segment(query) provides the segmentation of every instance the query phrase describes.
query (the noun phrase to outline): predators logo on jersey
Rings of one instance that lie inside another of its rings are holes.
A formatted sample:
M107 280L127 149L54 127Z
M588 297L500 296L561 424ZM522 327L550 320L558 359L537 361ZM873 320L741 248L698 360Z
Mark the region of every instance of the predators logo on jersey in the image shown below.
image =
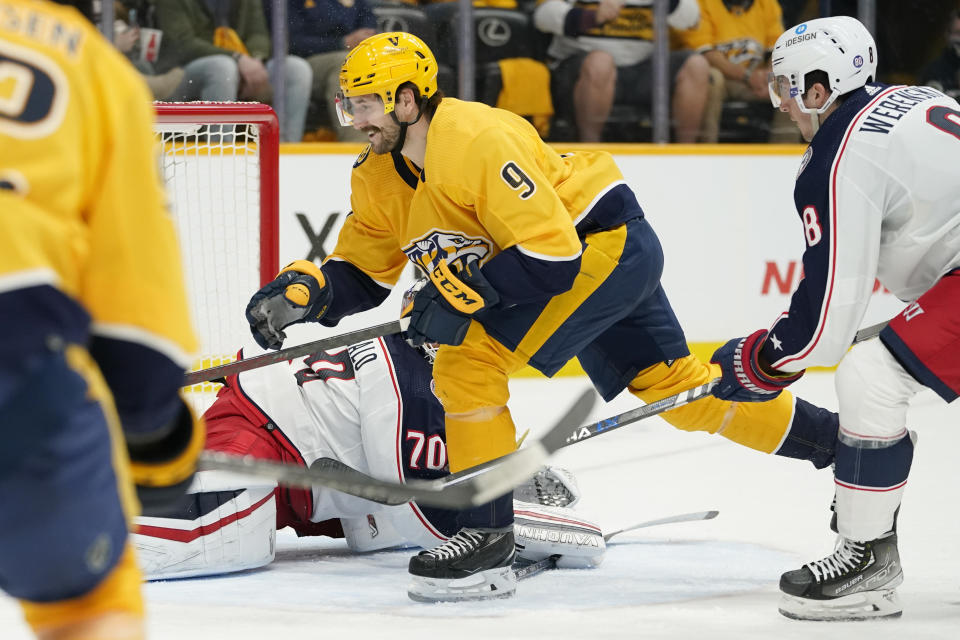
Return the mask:
M482 265L490 255L493 243L485 238L470 237L458 232L433 229L429 232L403 249L409 260L421 268L424 273L431 273L441 260L445 261L454 272L458 272L464 265L469 257L473 257Z
M369 155L371 150L371 146L367 145L358 156L353 165L354 169L358 168L367 158Z
M727 42L719 43L714 47L728 58L728 60L734 64L740 65L755 62L762 62L764 55L764 48L759 42L752 38L748 37L742 37Z

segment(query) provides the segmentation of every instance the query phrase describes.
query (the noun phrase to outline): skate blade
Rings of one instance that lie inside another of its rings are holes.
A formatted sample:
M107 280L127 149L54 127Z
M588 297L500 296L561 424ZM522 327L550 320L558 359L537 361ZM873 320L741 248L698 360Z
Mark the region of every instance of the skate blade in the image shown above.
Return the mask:
M783 594L778 611L789 619L811 621L859 621L901 617L902 609L896 590L887 590L862 592L829 600L814 600Z
M487 570L461 579L440 579L411 575L412 581L408 588L408 598L417 602L454 602L508 598L514 596L516 589L516 578L511 566Z

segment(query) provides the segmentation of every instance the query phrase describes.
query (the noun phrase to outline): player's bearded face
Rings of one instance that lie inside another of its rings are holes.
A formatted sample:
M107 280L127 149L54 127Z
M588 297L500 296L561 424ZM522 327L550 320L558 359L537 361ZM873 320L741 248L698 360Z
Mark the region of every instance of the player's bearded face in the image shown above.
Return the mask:
M351 126L365 133L374 153L381 154L389 153L395 148L400 136L400 127L391 115L384 113L384 105L379 95L373 94L346 98L340 93L337 98L338 115L342 124Z
M389 115L385 115L382 122L368 124L368 125L359 128L366 134L371 145L372 151L377 154L384 154L389 153L396 147L400 134L400 127Z

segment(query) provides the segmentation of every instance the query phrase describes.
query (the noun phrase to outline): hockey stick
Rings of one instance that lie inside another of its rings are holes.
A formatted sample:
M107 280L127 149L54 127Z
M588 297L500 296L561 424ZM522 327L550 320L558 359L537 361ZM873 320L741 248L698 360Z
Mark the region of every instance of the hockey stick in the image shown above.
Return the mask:
M517 580L528 578L548 570L556 568L557 562L562 555L556 554L532 563L524 565L514 569L514 575Z
M631 410L589 425L580 426L565 434L556 436L564 439L556 445L557 449L565 447L644 419L685 405L711 395L712 390L721 380L717 378L706 383L660 400Z
M309 468L300 466L209 451L203 453L198 462L198 469L227 471L271 479L285 486L309 488L318 485L383 504L394 505L414 501L424 505L453 509L460 509L484 504L506 493L532 476L555 449L553 443L561 441L559 434L564 434L585 420L595 404L597 394L591 389L581 394L565 415L550 430L543 439L534 441L527 447L457 474L454 482L447 482L443 480L423 481L412 480L406 483L397 483L375 479L330 458L320 458Z
M718 515L718 510L682 514L648 521L629 526L604 535L604 541L608 542L616 535L629 531L637 529L681 522L695 521L712 519ZM556 568L560 554L556 554L535 562L521 566L514 570L514 574L517 580L528 578L548 570Z
M702 385L690 389L677 394L600 421L591 425L582 426L567 435L563 443L558 445L558 449L596 436L601 434L687 404L711 395L713 389L721 380L717 378ZM877 337L888 322L883 322L863 328L856 332L852 345Z
M857 331L852 344L856 344L873 338L879 335L883 329L887 326L888 322L884 321L861 329Z
M716 510L709 510L711 511L696 512L676 515L639 523L620 529L604 535L604 541L609 542L611 538L622 533L642 528L651 527L666 524L693 521L707 520L715 518L720 512Z
M707 383L587 426L579 426L589 413L596 397L589 391L580 397L565 418L555 424L543 438L525 449L434 481L412 481L406 484L392 483L375 479L331 458L320 458L309 468L207 451L201 456L199 469L230 471L265 477L289 486L306 487L321 485L382 504L394 505L414 501L431 506L455 508L482 504L506 492L532 475L546 458L558 449L709 396L719 378ZM854 344L877 336L887 323L880 323L857 331ZM482 481L488 471L498 471L489 483ZM312 352L308 350L288 357L296 357ZM361 332L338 337L354 336ZM374 331L377 326L363 331Z
M579 422L570 421L565 429L558 425L552 428L538 443L543 445L549 455L559 449L593 437L600 434L681 406L710 395L712 388L719 383L719 379L715 379L705 384L618 415L583 427ZM499 458L432 481L438 486L451 487L480 476L497 467L504 458ZM376 482L372 477L368 476L337 460L330 458L322 458L315 461L314 466L321 465L326 469L334 470L338 473ZM414 499L409 498L393 502L386 502L365 496L361 496L374 501L386 504L399 504ZM520 450L511 455L520 454Z
M398 320L314 341L218 366L187 373L184 378L183 386L188 386L229 376L268 365L320 352L329 349L353 344L405 331L411 319L407 317Z

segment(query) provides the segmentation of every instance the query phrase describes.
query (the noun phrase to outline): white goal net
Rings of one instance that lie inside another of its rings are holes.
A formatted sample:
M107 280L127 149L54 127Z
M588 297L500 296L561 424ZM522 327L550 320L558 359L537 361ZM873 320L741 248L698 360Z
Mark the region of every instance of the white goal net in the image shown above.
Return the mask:
M192 318L200 340L200 354L192 369L202 369L233 361L238 349L250 338L244 311L250 296L277 272L277 148L278 132L276 116L268 106L248 103L186 103L182 104L157 104L156 135L161 147L163 176L179 236ZM205 383L186 388L189 402L201 413L213 400L219 384Z

